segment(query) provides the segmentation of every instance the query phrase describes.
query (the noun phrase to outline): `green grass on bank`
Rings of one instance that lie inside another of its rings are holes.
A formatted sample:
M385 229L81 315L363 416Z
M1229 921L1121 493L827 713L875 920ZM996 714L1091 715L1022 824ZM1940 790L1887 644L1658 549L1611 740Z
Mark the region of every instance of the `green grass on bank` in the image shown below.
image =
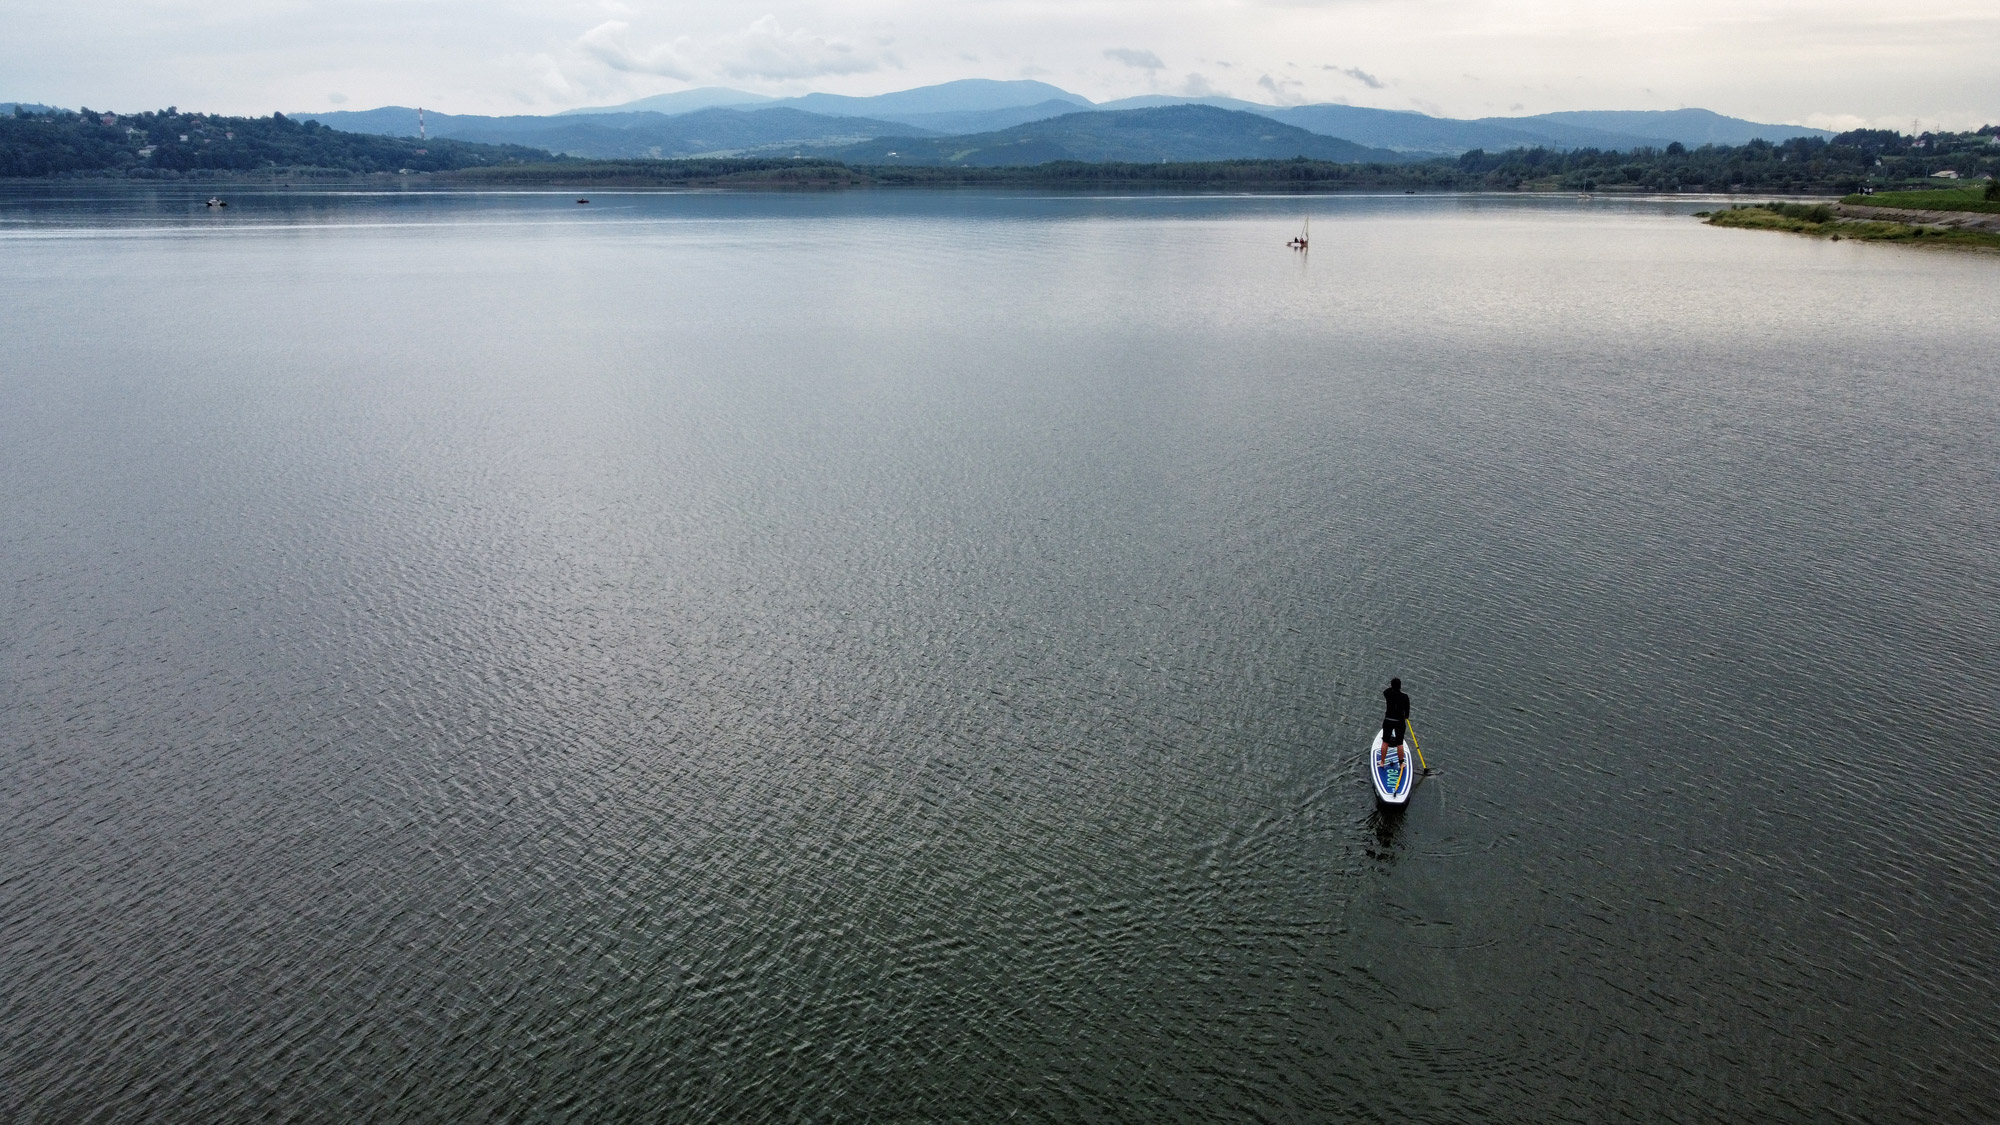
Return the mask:
M1708 225L1742 229L1772 230L1840 240L1907 242L2000 250L2000 233L1947 229L1895 222L1843 219L1835 215L1828 204L1769 203L1758 205L1741 205L1727 210L1703 214Z
M2000 213L2000 190L1990 189L1989 184L2000 185L2000 181L1988 181L1969 187L1939 190L1880 192L1870 195L1848 195L1841 199L1843 204L1912 209Z

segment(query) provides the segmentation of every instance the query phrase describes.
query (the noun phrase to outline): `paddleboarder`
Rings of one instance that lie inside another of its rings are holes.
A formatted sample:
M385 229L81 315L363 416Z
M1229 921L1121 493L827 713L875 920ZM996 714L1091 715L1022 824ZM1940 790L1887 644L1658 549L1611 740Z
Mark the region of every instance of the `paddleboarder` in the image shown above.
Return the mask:
M1385 714L1383 722L1383 743L1385 747L1401 746L1410 712L1410 699L1401 689L1399 678L1392 678L1383 694L1385 701Z

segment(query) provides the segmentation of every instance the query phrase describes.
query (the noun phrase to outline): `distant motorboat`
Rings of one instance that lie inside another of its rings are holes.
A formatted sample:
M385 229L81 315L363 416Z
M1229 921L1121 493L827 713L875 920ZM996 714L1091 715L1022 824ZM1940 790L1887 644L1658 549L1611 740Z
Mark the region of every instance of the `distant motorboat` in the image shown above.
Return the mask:
M206 206L212 208L218 208L228 206L227 202L217 197L211 197L206 202Z
M576 200L577 204L581 205L588 204L590 201L586 198L580 198Z

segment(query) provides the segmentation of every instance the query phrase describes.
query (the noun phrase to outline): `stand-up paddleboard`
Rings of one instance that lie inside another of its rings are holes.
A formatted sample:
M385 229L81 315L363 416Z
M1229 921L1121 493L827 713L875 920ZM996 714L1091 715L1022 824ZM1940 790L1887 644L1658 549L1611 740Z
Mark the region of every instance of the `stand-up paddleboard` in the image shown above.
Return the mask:
M1414 786L1416 771L1411 753L1411 745L1407 738L1399 747L1385 747L1382 734L1378 729L1368 755L1368 772L1374 787L1377 801L1382 805L1399 807L1405 805Z

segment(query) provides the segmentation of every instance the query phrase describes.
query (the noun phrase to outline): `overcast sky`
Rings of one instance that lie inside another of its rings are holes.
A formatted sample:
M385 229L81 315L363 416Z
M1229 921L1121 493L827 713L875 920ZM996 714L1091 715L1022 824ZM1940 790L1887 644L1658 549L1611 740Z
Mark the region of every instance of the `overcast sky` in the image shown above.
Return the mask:
M129 111L165 106L248 114L404 104L462 113L539 113L709 84L780 95L816 90L865 95L958 78L1038 78L1098 100L1144 93L1217 93L1274 103L1335 101L1464 117L1585 109L1668 109L1695 105L1750 119L1841 128L1865 125L1963 128L2000 120L2000 0L1933 0L1915 5L1868 0L1636 0L1620 3L1579 0L873 0L736 3L716 0L115 0L0 0L0 98Z

